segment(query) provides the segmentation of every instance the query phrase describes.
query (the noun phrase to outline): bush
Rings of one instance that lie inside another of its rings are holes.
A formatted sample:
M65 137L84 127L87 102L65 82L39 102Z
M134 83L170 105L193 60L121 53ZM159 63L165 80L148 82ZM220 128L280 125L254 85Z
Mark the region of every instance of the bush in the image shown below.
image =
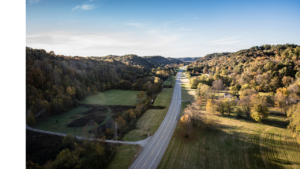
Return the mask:
M28 115L26 119L26 124L30 125L28 126L33 126L36 122L35 118L33 117L35 116L29 115Z
M70 134L69 134L65 136L62 141L62 145L66 148L71 149L69 150L73 150L75 141L76 141L74 137Z

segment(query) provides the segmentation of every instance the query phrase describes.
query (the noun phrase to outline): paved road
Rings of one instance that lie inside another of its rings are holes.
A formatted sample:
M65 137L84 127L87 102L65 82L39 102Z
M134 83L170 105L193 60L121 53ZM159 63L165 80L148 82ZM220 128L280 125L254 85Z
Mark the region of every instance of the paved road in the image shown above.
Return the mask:
M138 141L117 141L117 143L121 144L128 144L135 145L139 145L143 147L145 147L148 143L152 136L151 136L146 139ZM54 132L42 130L32 128L27 125L26 124L26 129L29 130L33 131L38 132L49 134L61 136L63 137L67 135L68 134ZM93 141L94 139L95 138L91 138L76 136L77 139L82 140L89 140ZM114 143L116 143L116 141L114 140L105 140L105 142ZM98 139L95 140L102 142L104 140Z
M182 70L180 70L177 74L177 76L171 103L168 111L163 121L158 129L150 141L139 156L138 157L131 166L130 169L142 169L157 168L158 165L165 151L172 136L178 120L180 111L181 109L181 86L180 82L181 78L181 74Z

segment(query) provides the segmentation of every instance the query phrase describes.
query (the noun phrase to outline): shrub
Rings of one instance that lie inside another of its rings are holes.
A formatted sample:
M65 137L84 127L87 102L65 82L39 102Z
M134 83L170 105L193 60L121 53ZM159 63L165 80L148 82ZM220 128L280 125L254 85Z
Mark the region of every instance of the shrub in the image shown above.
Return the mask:
M30 125L28 126L33 126L36 122L35 118L33 117L35 116L29 115L28 115L26 119L26 124Z
M66 148L70 149L71 151L74 147L74 144L76 140L75 139L71 134L67 134L63 139L62 141L62 145Z

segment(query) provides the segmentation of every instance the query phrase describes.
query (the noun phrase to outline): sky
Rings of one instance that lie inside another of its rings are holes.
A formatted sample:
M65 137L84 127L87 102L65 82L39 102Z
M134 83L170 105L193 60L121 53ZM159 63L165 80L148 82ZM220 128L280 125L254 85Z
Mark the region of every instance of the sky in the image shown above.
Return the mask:
M26 0L26 46L39 49L44 49L48 52L53 51L57 54L69 56L97 56L135 54L141 56L160 55L166 57L201 57L211 53L220 52L235 52L239 50L266 44L300 44L300 0L267 1L261 0L241 0L237 1L229 0L199 0L195 1L189 0L110 0Z

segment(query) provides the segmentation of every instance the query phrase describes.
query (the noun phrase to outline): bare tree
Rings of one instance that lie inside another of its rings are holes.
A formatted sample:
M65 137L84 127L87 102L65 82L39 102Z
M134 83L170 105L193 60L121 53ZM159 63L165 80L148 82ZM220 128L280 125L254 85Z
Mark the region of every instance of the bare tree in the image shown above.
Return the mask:
M212 85L213 85L213 88L218 91L217 92L218 94L220 89L221 90L225 88L225 87L222 80L220 79L216 80L215 80Z

